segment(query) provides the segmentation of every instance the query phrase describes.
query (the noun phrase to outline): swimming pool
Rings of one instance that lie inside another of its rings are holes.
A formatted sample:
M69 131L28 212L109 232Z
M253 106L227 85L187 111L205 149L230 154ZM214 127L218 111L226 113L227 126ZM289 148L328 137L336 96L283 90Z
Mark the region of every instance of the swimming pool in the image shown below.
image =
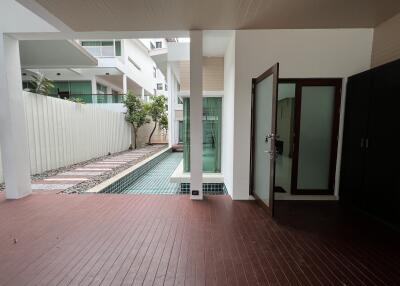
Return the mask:
M179 152L172 152L169 150L160 154L121 178L102 189L99 193L138 194L170 195L189 194L190 187L190 183L176 183L170 182L170 177L183 159L183 154ZM206 183L202 185L204 194L225 194L226 190L224 184L216 184Z

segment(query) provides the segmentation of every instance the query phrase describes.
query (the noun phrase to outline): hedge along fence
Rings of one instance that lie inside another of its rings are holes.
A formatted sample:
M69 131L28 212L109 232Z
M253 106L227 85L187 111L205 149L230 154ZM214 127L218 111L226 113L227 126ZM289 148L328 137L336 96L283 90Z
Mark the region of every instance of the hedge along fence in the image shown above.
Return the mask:
M29 145L30 163L31 174L37 174L49 170L66 166L119 151L127 150L131 143L131 129L129 125L125 120L123 113L106 110L97 105L81 104L46 96L24 92L24 105ZM0 182L3 182L2 167L0 163Z

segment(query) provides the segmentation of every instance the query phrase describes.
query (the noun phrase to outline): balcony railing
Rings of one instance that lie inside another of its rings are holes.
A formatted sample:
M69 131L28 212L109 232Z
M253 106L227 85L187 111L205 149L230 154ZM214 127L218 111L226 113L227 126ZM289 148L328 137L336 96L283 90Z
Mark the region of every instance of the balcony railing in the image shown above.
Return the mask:
M86 103L95 104L116 103L122 103L125 95L121 94L75 94L61 93L59 94L50 95L50 96L63 99L67 99L80 101Z

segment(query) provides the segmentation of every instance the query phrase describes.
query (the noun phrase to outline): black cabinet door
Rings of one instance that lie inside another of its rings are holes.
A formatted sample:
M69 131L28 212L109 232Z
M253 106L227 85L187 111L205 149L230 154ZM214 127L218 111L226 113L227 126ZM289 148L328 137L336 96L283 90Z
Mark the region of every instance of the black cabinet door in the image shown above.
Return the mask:
M400 60L375 69L373 73L373 95L370 102L368 125L368 145L366 150L365 191L364 197L367 199L368 211L377 216L392 223L399 224L399 210L400 206L399 195L400 190L399 187L400 173L399 162L400 158L399 154L400 146L399 142L400 132Z
M366 72L348 78L346 97L342 152L340 187L339 197L341 201L363 207L364 203L362 199L362 194L364 186L365 151L369 104L369 99L371 95L371 86L372 78L371 73Z

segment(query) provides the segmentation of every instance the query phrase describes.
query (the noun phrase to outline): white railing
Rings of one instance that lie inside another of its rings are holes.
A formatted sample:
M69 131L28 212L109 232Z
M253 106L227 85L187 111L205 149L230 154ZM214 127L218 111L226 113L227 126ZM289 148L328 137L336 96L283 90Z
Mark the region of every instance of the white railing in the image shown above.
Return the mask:
M126 122L122 113L106 110L96 105L88 104L79 104L55 98L24 92L24 104L28 134L31 174L37 174L49 170L66 166L108 154L125 150L129 148L131 140L131 131L130 127ZM3 182L2 167L0 163L0 182Z

